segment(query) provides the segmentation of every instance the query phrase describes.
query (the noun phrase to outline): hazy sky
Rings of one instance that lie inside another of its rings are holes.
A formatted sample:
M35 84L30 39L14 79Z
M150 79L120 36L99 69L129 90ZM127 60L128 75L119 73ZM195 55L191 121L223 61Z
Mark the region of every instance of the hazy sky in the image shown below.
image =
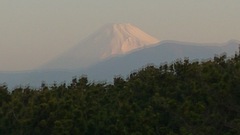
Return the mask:
M161 40L175 40L197 42L223 42L232 39L240 40L240 0L120 0L116 1L112 0L0 0L0 71L21 70L28 70L39 66L80 42L85 37L107 23L129 22L137 26L146 32Z

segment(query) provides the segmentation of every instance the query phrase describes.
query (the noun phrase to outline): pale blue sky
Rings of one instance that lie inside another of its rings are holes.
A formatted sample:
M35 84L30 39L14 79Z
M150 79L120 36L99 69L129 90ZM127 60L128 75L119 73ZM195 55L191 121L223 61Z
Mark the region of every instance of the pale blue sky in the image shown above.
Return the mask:
M80 42L85 37L107 23L129 22L137 26L146 32L161 40L175 40L197 42L224 42L230 39L235 39L240 40L240 0L123 0L119 1L109 0L0 0L0 71L5 70L28 70L39 66Z

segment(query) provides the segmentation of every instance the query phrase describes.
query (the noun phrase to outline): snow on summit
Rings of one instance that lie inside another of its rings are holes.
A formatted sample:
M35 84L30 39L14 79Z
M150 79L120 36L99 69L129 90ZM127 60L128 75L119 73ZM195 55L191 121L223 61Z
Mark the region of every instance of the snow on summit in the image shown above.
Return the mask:
M100 61L113 56L125 54L130 52L136 49L139 49L150 46L160 41L159 40L145 33L134 25L127 23L121 23L119 24L114 24L106 25L94 33L89 36L70 50L66 52L60 56L56 59L49 62L48 64L44 65L45 68L56 69L70 69L75 68L86 67Z
M135 26L131 24L127 23L123 23L119 24L114 24L107 26L105 30L108 31L106 34L109 34L109 39L111 39L110 43L108 44L109 48L102 56L103 57L107 57L112 55L123 54L127 53L135 49L137 49L150 45L157 43L159 40L145 33L141 30Z

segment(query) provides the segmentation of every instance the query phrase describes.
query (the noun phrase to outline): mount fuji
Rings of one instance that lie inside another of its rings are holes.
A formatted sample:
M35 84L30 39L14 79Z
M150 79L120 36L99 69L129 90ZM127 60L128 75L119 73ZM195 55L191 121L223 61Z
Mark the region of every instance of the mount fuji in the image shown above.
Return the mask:
M9 88L13 88L17 86L28 86L39 87L42 81L51 84L55 82L59 83L64 82L70 82L73 76L87 75L90 80L111 82L115 75L120 75L127 77L130 72L138 69L148 64L158 65L164 62L173 62L177 59L184 59L186 56L190 60L198 59L200 61L206 59L213 58L215 54L219 54L226 52L230 57L239 52L238 48L239 48L240 41L236 40L232 40L222 43L196 43L173 41L163 41L159 42L159 40L145 33L137 27L130 24L111 24L103 27L95 33L94 33L73 48L67 51L62 55L39 68L31 71L15 72L0 72L0 84L6 82Z
M113 56L127 54L133 51L152 46L160 41L159 40L147 34L135 26L131 24L127 23L122 23L118 24L110 24L106 25L101 28L96 32L90 35L80 43L57 58L49 62L40 68L47 69L68 69L85 68L97 62L113 57Z

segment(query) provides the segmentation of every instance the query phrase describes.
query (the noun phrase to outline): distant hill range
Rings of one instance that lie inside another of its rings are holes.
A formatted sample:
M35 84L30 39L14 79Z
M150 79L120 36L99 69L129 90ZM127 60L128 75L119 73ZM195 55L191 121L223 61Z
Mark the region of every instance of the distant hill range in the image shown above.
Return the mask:
M22 85L23 86L28 86L39 87L42 81L51 84L55 82L60 83L65 81L70 82L73 76L80 76L85 74L93 81L111 81L115 75L121 75L125 77L132 71L136 70L148 64L153 64L158 65L165 62L172 62L177 59L183 59L187 57L191 60L197 59L200 60L211 58L213 58L215 54L219 54L226 52L230 56L235 54L238 49L238 45L240 42L236 40L231 40L225 43L207 43L203 44L173 41L163 41L159 42L159 40L147 34L132 24L120 23L122 24L110 24L101 28L96 32L88 36L88 37L71 49L62 54L55 59L51 60L37 69L31 71L17 72L0 72L0 83L6 83L11 88Z
M238 46L240 42L236 40L231 40L225 43L213 43L215 44L209 43L204 44L172 41L162 41L157 45L152 47L139 50L126 55L115 57L98 63L89 67L84 70L81 70L81 73L86 74L92 79L99 80L108 80L114 77L114 75L121 75L125 77L132 71L137 70L149 64L158 65L166 62L170 63L176 60L188 58L190 60L196 60L201 61L208 60L212 58L216 55L220 55L226 53L230 57L236 53L238 53Z
M215 54L221 54L225 52L230 57L236 53L238 53L239 41L235 40L231 40L224 43L207 43L203 44L195 43L184 42L172 41L163 41L159 43L146 48L136 49L129 53L115 56L107 58L95 63L90 66L84 68L66 69L62 70L50 69L40 69L31 71L21 72L5 72L0 73L0 83L6 82L10 88L17 86L27 86L40 87L42 80L49 84L53 84L55 82L59 83L63 82L67 82L71 81L72 77L76 76L78 77L84 74L88 76L89 80L96 81L107 81L111 82L115 75L120 75L125 77L133 71L138 69L148 64L152 64L159 65L162 63L166 62L170 63L175 61L177 59L182 59L187 58L191 60L197 60L201 61L206 59L213 58Z

